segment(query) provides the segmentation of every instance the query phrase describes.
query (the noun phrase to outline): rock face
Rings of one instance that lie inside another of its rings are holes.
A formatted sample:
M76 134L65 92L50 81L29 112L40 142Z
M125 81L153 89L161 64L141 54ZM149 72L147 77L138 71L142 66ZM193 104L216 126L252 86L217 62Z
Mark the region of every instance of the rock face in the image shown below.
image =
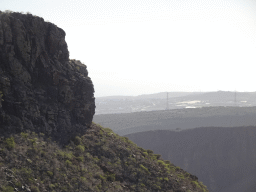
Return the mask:
M69 54L65 40L65 32L52 23L45 22L43 18L37 17L30 14L12 13L0 13L0 135L6 135L13 133L18 133L27 130L43 133L55 140L63 144L68 142L73 136L84 133L92 121L93 116L95 112L94 91L93 85L91 80L88 76L87 67L79 61L69 59Z

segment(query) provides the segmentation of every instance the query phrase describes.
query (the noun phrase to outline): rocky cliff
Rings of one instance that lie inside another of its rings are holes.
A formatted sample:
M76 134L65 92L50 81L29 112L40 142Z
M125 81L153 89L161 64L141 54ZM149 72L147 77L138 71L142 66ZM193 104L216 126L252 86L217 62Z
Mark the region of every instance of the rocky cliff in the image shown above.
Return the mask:
M69 53L65 39L65 32L52 23L45 22L43 18L37 17L30 14L12 13L7 14L1 12L0 15L0 127L0 135L6 135L13 133L18 133L25 130L44 133L61 143L66 143L69 139L75 135L84 133L87 128L91 123L95 111L94 92L94 88L91 79L89 78L86 66L79 61L69 59Z

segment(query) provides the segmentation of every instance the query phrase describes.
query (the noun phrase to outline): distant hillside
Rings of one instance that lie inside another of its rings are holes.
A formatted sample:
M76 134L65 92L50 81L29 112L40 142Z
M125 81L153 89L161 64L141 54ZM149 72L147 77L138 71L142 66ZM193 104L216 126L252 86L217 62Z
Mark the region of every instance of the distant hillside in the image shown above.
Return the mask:
M137 133L125 135L130 139L136 143L137 145L146 149L150 149L162 155L163 158L169 160L174 164L189 172L198 176L199 180L203 181L211 192L255 192L256 186L256 127L236 127L230 128L209 127L205 128L197 128L178 132L165 130L151 131Z
M240 105L241 105L244 103L242 102L249 103L252 105L255 104L256 98L256 92L239 92L223 91L219 91L217 92L209 92L201 94L193 95L188 95L183 97L182 99L187 100L202 100L207 101L211 104L216 103L222 104L226 103L227 105L230 103L234 104L235 100L237 103L235 104Z
M98 97L95 99L100 101L108 99L111 100L119 100L128 99L133 100L150 99L166 99L167 95L167 92L159 92L161 93L148 94L144 94L136 96L112 96ZM192 95L204 94L201 92L168 92L168 94L170 98L176 97L180 97Z
M106 127L111 127L114 131L120 135L124 135L134 133L147 131L152 130L168 130L183 129L187 129L199 127L209 127L213 126L218 127L248 126L252 125L256 125L256 107L203 107L205 108L185 109L166 110L158 111L142 112L130 113L118 114L114 114L94 115L93 121L102 125Z
M95 101L96 103L96 115L101 114L129 113L134 112L150 111L170 109L193 108L197 108L215 106L232 106L247 107L256 106L256 92L239 92L221 91L216 92L168 92L168 106L167 103L167 93L148 94L136 96L117 96L101 97L97 97Z

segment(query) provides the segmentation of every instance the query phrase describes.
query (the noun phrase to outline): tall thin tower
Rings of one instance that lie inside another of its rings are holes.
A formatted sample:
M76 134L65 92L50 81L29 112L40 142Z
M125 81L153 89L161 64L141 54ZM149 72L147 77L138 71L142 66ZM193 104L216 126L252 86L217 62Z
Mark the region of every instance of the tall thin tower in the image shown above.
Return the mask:
M237 103L236 98L236 89L235 92L235 98L234 103L236 107L236 101Z
M169 110L169 106L168 97L168 91L167 93L167 97L166 110Z

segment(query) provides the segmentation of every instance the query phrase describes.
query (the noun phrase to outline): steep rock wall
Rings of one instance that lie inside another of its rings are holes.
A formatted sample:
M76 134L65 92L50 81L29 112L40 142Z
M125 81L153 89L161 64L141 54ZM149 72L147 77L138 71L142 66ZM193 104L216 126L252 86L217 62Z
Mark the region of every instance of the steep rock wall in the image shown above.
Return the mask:
M92 121L95 110L94 88L91 80L88 76L87 67L79 61L69 59L69 54L65 40L65 32L52 23L45 22L43 18L37 17L30 14L13 13L5 14L0 12L0 135L7 135L11 133L16 133L28 130L36 132L41 132L64 144L75 135L84 133Z

